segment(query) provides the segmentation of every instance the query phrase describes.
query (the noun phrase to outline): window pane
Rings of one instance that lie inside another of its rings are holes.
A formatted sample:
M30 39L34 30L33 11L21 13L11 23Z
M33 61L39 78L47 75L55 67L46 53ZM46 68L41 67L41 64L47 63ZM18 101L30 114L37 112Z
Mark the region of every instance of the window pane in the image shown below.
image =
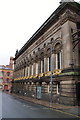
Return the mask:
M61 52L58 52L56 55L56 69L61 69Z
M7 83L9 83L9 79L7 77L6 82Z
M44 73L44 59L42 62L42 73Z
M58 64L58 69L60 69L60 51L57 55L57 59L58 61L57 60Z
M51 71L51 57L49 57L49 71Z

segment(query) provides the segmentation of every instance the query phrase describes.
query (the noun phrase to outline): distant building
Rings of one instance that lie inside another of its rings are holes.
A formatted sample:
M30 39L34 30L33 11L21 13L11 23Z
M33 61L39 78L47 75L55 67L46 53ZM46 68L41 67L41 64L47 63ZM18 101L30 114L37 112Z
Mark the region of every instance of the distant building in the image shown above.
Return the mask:
M65 0L62 0L60 5L52 14L43 24L33 35L28 41L20 50L16 52L14 60L14 77L13 92L19 94L25 95L26 96L33 97L38 99L47 100L47 101L59 103L71 105L77 105L80 100L80 4L76 2L73 2L73 0L70 0L70 2L65 2Z
M10 61L9 65L3 66L5 65L0 65L0 89L4 90L5 91L9 91L11 89L12 85L13 71L13 57L10 57Z

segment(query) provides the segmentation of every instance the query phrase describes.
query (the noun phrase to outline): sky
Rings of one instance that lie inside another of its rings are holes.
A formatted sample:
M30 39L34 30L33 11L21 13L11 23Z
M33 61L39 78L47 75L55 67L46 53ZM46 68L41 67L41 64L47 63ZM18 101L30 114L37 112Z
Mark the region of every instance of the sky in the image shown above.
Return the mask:
M37 30L47 19L57 8L60 4L60 0L0 0L0 65L5 65L9 64L9 62L10 56L11 56L15 57L15 53L17 49L20 50L23 46ZM76 0L74 1L79 2L79 0Z

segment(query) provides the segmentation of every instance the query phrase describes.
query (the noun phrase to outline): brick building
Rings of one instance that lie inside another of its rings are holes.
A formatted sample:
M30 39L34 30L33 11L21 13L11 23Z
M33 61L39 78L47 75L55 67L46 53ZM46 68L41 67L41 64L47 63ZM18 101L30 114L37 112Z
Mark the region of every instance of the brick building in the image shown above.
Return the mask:
M0 89L4 90L5 91L9 91L11 89L12 85L13 71L13 57L10 57L10 61L9 65L3 66L5 65L0 65Z
M76 105L78 104L80 100L80 95L79 97L80 91L80 41L80 4L75 2L63 2L63 0L60 3L60 5L52 14L43 24L33 35L28 41L20 50L16 52L14 60L14 77L13 88L13 92L17 94L21 94L27 96L49 101L58 103L72 105Z

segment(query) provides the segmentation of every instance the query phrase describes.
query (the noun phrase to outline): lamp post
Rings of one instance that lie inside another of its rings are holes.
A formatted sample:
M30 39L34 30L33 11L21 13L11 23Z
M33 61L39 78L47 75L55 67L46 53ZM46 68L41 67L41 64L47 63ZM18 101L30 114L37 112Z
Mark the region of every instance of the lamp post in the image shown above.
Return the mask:
M50 51L50 72L51 70L50 79L50 105L52 102L52 46L51 44Z

